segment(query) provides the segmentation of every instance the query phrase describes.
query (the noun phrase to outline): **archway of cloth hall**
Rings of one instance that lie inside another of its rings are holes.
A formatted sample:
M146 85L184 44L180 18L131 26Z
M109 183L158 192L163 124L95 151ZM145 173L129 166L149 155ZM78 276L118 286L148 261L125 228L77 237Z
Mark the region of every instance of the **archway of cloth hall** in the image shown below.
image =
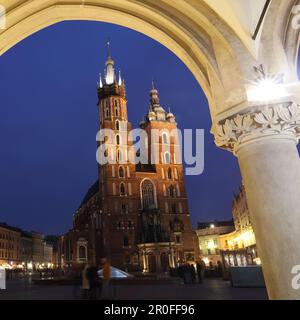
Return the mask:
M182 60L194 75L208 98L212 122L212 132L215 136L217 146L233 152L238 158L244 182L268 291L270 299L300 299L300 292L292 287L294 266L300 265L300 234L299 229L300 187L300 164L297 146L300 129L299 87L297 73L297 62L300 23L298 1L292 0L254 0L248 1L183 0L179 1L167 0L32 0L28 1L12 0L1 0L1 9L6 12L0 31L0 55L17 43L35 32L55 23L66 20L91 20L112 23L131 28L151 37L167 47Z

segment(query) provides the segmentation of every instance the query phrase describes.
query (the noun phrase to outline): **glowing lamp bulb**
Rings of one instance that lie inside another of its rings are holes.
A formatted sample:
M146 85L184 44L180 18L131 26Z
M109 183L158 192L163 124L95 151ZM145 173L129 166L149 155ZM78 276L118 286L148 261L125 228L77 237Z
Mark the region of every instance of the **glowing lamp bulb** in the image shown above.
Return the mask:
M279 83L274 79L270 78L264 78L266 79L261 79L259 82L254 85L251 85L247 92L248 101L271 101L289 96L289 94L284 85Z

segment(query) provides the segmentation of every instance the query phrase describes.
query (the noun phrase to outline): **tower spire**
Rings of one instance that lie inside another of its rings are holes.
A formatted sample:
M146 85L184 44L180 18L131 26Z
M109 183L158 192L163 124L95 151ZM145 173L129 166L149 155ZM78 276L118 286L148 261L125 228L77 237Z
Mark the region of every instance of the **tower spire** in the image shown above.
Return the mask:
M155 90L155 84L153 78L152 81L152 90Z
M158 91L155 87L154 80L152 80L152 88L150 92L150 100L151 106L158 105L160 104Z
M103 88L102 75L100 72L99 76L99 80L98 85L99 88Z
M122 85L122 81L121 70L119 70L119 76L118 85Z
M110 40L108 40L107 43L107 57L106 66L105 79L105 83L109 85L114 84L116 79L114 67L114 62L111 56L111 51Z

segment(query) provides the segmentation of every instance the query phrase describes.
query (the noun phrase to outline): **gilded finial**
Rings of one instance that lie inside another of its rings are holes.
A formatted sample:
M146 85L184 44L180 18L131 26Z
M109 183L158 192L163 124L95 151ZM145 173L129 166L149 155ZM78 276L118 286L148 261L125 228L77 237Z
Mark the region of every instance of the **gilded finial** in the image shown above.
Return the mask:
M111 56L111 47L110 38L108 38L107 41L107 55L109 59Z

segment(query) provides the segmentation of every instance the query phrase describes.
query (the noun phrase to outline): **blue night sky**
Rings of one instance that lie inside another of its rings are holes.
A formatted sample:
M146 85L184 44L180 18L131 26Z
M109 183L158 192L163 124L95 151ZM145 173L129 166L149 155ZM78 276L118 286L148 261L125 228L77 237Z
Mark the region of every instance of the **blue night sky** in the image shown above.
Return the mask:
M187 176L186 182L192 221L195 226L198 220L231 219L231 205L234 192L238 190L241 180L237 160L229 153L215 147L210 130L211 122L207 101L199 85L184 64L171 52L160 44L145 36L129 29L103 23L78 21L60 23L38 32L18 44L0 57L0 132L1 146L0 169L0 221L31 230L54 234L65 233L72 226L72 215L76 210L89 186L97 180L96 145L96 137L98 122L96 86L99 72L103 72L106 55L105 40L110 37L112 44L112 54L117 68L121 68L126 81L129 118L135 128L148 109L149 92L153 78L160 93L161 103L167 109L169 105L177 118L180 128L205 129L205 170L201 176Z

